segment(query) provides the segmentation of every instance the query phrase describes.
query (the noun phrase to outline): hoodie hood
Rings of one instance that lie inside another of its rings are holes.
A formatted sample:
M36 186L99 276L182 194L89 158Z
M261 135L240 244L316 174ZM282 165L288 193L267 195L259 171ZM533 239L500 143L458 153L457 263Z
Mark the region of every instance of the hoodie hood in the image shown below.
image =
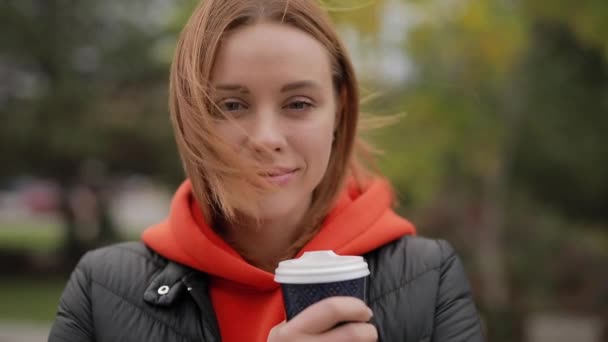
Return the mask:
M142 236L144 243L159 254L171 260L204 272L222 282L227 281L235 285L262 291L276 290L280 285L273 281L274 275L248 263L207 224L192 194L192 188L189 181L185 181L178 189L173 199L168 217L162 222L146 229ZM332 250L341 255L362 255L407 234L415 234L415 229L411 223L395 214L391 208L393 197L389 184L385 180L375 179L364 189L358 189L354 182L350 182L323 223L317 235L302 248L296 257L307 251L320 250Z

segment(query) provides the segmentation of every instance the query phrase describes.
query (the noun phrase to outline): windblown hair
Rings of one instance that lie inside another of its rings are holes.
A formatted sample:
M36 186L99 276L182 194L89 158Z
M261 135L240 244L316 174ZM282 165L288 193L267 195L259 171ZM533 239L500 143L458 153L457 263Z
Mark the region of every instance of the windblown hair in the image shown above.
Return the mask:
M178 148L186 174L192 183L194 195L208 221L218 220L235 223L240 217L257 218L257 198L261 191L268 191L268 185L251 161L246 160L218 136L213 127L213 115L214 105L209 96L212 72L222 41L231 31L260 22L275 22L293 26L309 34L321 43L328 51L332 68L337 110L335 138L327 170L319 185L314 191L311 205L302 223L306 232L286 254L295 254L316 232L338 194L343 188L346 178L352 178L360 187L364 187L372 175L355 156L359 152L365 152L364 143L356 136L359 117L359 95L356 77L348 54L327 14L316 0L203 0L195 10L181 33L171 69L170 84L170 111Z

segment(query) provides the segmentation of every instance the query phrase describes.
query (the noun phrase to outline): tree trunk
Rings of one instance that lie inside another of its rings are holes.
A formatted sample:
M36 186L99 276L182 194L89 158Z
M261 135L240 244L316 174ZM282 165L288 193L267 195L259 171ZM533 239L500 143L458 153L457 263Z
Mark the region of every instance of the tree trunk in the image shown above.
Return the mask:
M71 268L77 261L87 248L78 237L78 226L76 220L76 214L70 200L70 190L67 184L62 183L60 187L60 208L59 206L61 220L64 228L63 240L61 246L61 254L65 261L67 267Z
M519 124L521 96L518 92L518 83L516 79L507 80L507 86L501 94L500 118L502 123L502 134L498 139L496 162L490 170L484 174L482 201L478 235L479 240L478 257L482 291L481 296L486 309L490 340L515 340L519 339L518 318L516 312L517 308L512 307L509 296L509 281L506 256L507 212L510 178L510 167Z

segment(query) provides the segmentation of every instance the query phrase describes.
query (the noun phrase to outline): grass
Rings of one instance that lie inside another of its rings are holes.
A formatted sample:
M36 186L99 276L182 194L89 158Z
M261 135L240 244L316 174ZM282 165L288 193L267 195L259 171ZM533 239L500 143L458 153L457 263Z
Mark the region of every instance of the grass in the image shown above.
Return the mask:
M20 321L49 323L54 319L60 296L68 278L61 277L45 278L33 276L7 277L3 276L0 281L0 320L15 322ZM61 227L51 221L25 221L11 222L4 221L0 222L0 250L25 250L34 254L52 251L58 248L61 242Z
M38 322L48 323L54 320L59 299L67 280L63 278L44 279L29 277L20 277L18 278L3 278L0 282L0 316L0 320L13 322L17 321Z
M34 275L12 277L0 276L0 321L19 322L38 322L48 324L54 320L59 299L67 281L67 277L42 277ZM19 250L41 255L57 250L61 246L62 234L62 227L56 223L49 221L32 221L13 222L0 221L0 250ZM139 236L128 236L137 240Z
M55 223L50 222L24 221L22 222L0 222L0 249L23 249L34 252L42 252L51 251L60 246L62 236L61 227Z
M4 222L0 221L0 250L5 249L15 250L16 249L33 252L33 254L51 252L57 250L60 246L62 241L63 235L62 227L58 224L53 222L37 222L33 221L13 222ZM118 230L130 232L123 235L121 240L139 240L140 236L140 232L132 233L132 230L122 230Z

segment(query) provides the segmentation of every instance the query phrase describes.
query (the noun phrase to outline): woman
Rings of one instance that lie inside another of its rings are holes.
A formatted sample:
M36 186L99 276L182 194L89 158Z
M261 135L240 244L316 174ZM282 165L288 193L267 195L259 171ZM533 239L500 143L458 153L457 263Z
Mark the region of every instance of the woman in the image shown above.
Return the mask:
M325 14L314 0L206 0L197 8L181 34L171 72L170 107L176 139L188 179L176 192L168 219L144 231L143 241L119 244L87 253L74 271L62 297L49 341L376 341L482 341L480 323L460 261L446 242L414 238L414 227L391 210L392 195L388 183L367 171L356 159L358 142L356 131L359 111L356 79L347 52ZM279 261L299 256L305 251L330 249L344 255L363 255L371 268L366 301L345 297L336 297L317 302L286 323L281 292L272 274Z

